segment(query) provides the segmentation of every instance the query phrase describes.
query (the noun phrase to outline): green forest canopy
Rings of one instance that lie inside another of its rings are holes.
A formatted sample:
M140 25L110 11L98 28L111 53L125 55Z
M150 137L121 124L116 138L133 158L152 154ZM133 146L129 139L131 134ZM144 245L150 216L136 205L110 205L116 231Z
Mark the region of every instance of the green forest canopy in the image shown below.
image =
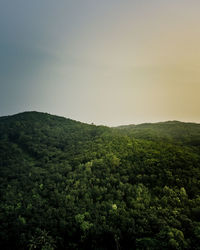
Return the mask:
M200 249L200 124L176 122L178 121L160 123L123 126L112 128L101 126L90 125L60 117L38 112L27 112L0 118L0 249L9 249L110 249Z

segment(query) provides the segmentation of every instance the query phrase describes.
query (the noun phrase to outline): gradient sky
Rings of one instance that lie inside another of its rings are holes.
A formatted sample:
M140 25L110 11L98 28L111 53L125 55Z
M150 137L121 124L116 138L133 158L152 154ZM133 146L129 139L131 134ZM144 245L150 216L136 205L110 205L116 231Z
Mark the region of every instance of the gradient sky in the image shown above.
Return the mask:
M56 0L0 0L0 116L9 115L30 110L35 110L63 116L84 122L113 126L123 124L164 121L169 120L191 121L200 123L200 0Z

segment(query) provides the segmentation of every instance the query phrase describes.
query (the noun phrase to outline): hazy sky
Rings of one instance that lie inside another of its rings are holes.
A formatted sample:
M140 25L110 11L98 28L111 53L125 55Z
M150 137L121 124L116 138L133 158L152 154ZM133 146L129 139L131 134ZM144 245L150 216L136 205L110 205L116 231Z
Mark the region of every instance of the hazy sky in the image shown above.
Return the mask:
M172 120L191 121L200 123L200 0L194 0L55 0L0 0L0 116L7 115L29 110L35 110L55 114L90 123L112 125Z

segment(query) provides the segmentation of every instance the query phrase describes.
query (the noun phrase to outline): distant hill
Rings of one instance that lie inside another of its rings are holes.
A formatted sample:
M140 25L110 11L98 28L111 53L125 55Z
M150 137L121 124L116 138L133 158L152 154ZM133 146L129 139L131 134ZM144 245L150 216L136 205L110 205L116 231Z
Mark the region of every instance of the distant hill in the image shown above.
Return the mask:
M151 139L154 140L167 139L170 141L181 142L185 144L197 146L200 146L200 124L194 123L188 123L176 121L166 121L168 122L150 123L146 123L138 125L130 125L120 126L116 128L124 131L132 135L137 138Z
M22 250L31 249L116 249L199 249L200 231L200 124L176 122L177 121L148 124L122 126L115 128L100 126L90 125L65 118L44 113L34 112L26 112L0 118L0 249L18 249Z

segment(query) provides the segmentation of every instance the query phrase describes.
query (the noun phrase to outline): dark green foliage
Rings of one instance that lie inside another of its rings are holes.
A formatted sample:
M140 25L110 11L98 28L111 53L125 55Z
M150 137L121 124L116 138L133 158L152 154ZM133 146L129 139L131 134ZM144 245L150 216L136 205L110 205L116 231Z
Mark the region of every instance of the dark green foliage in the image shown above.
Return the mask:
M100 249L199 249L200 235L200 125L172 122L113 128L85 124L64 118L36 112L27 112L13 116L0 118L0 249L6 249Z

